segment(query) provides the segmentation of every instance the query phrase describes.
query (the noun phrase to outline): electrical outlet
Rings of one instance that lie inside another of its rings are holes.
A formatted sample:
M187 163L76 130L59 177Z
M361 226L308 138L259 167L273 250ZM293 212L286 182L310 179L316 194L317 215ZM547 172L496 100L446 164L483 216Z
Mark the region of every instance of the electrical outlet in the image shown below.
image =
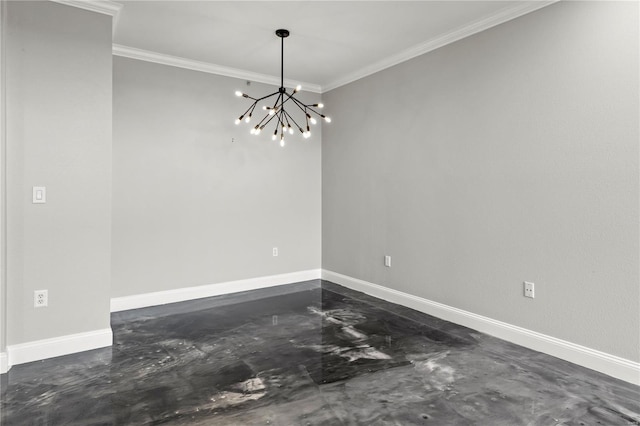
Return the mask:
M278 248L276 247L274 247L272 251L274 257L277 257L278 255Z
M534 298L535 296L534 287L534 283L525 281L524 284L524 295L525 297Z
M387 255L384 258L384 265L387 267L391 267L391 256Z
M38 308L41 307L47 307L48 305L48 290L38 290L34 291L34 307Z

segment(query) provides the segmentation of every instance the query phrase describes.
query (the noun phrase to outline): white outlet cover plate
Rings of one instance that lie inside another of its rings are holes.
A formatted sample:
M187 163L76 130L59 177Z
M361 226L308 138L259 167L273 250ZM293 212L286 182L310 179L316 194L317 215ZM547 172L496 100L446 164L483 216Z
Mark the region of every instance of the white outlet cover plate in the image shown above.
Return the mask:
M535 296L535 284L531 282L526 282L525 280L524 285L524 295L525 297L534 298Z
M43 307L47 307L48 305L48 290L35 290L34 293L34 307L38 308Z

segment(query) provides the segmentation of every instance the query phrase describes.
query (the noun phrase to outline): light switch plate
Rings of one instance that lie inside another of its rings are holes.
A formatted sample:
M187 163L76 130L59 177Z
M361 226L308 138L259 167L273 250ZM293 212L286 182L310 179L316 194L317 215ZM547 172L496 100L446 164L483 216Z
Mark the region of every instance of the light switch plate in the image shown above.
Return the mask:
M34 204L41 203L46 203L46 187L35 187L34 185L33 189L32 198Z

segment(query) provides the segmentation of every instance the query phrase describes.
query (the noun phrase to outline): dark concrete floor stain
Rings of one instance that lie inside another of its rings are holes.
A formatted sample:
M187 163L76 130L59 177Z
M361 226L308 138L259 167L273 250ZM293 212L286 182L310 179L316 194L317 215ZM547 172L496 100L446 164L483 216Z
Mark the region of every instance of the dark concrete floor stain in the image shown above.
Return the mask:
M113 347L17 366L1 377L1 425L430 425L564 425L640 425L640 388L581 367L500 340L457 325L326 282L317 281L112 314Z

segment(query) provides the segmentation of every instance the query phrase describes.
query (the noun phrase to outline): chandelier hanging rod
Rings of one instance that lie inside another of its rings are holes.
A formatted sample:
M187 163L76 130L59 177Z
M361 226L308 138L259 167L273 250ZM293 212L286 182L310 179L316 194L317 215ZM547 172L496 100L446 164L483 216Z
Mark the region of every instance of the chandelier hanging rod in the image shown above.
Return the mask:
M276 34L281 40L281 83L280 90L282 91L284 88L284 38L288 37L290 33L289 32L288 30L284 29L278 29L277 31L276 29Z

